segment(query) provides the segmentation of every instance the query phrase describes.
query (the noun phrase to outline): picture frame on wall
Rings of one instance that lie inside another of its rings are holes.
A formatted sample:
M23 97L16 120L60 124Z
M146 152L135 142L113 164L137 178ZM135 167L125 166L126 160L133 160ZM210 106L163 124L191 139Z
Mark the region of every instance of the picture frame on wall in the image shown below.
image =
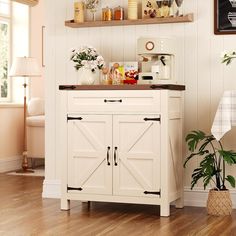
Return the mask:
M236 0L214 0L214 32L216 35L225 34L236 34Z

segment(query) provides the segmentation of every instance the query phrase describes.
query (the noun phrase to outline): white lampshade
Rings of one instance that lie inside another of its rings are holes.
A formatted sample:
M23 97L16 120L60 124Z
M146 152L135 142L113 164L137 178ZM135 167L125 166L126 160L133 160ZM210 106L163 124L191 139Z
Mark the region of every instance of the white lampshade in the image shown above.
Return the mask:
M19 57L15 58L11 67L9 75L12 77L36 77L41 76L40 69L36 59L31 57Z

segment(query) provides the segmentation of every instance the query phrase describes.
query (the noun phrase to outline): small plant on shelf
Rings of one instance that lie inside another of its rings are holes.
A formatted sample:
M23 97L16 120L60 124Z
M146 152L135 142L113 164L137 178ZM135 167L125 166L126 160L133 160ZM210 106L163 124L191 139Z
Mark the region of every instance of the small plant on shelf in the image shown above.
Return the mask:
M93 21L97 20L96 19L95 15L99 5L99 0L86 0L84 1L85 5L86 9L87 9L92 13L93 17Z

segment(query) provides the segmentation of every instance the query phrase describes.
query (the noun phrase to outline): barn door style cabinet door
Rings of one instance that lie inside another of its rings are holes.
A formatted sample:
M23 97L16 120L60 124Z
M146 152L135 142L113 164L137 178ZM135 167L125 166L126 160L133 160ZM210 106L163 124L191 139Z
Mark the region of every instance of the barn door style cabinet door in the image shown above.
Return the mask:
M68 190L77 190L82 193L91 194L101 194L129 196L144 196L149 192L160 192L160 147L160 120L157 116L143 115L81 115L81 117L68 117Z
M160 205L160 216L170 216L170 203L176 201L176 207L183 207L182 164L182 91L166 90L114 91L105 90L99 91L80 91L78 85L78 91L63 91L61 98L61 125L62 139L63 144L60 148L63 159L61 210L69 210L69 200L117 202Z

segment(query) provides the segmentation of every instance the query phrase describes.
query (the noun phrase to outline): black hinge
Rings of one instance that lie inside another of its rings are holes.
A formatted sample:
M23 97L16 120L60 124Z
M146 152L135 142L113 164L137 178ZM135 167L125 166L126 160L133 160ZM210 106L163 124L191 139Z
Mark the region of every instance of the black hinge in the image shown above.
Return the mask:
M59 88L59 90L72 90L76 89L76 86L73 85L71 86L60 85Z
M160 197L161 193L159 190L159 192L149 191L145 191L144 194L147 195L159 195Z
M70 190L82 191L83 189L81 187L79 188L67 187L68 192Z
M72 120L82 120L84 118L80 117L67 117L67 121Z
M144 121L161 121L161 118L144 118Z

